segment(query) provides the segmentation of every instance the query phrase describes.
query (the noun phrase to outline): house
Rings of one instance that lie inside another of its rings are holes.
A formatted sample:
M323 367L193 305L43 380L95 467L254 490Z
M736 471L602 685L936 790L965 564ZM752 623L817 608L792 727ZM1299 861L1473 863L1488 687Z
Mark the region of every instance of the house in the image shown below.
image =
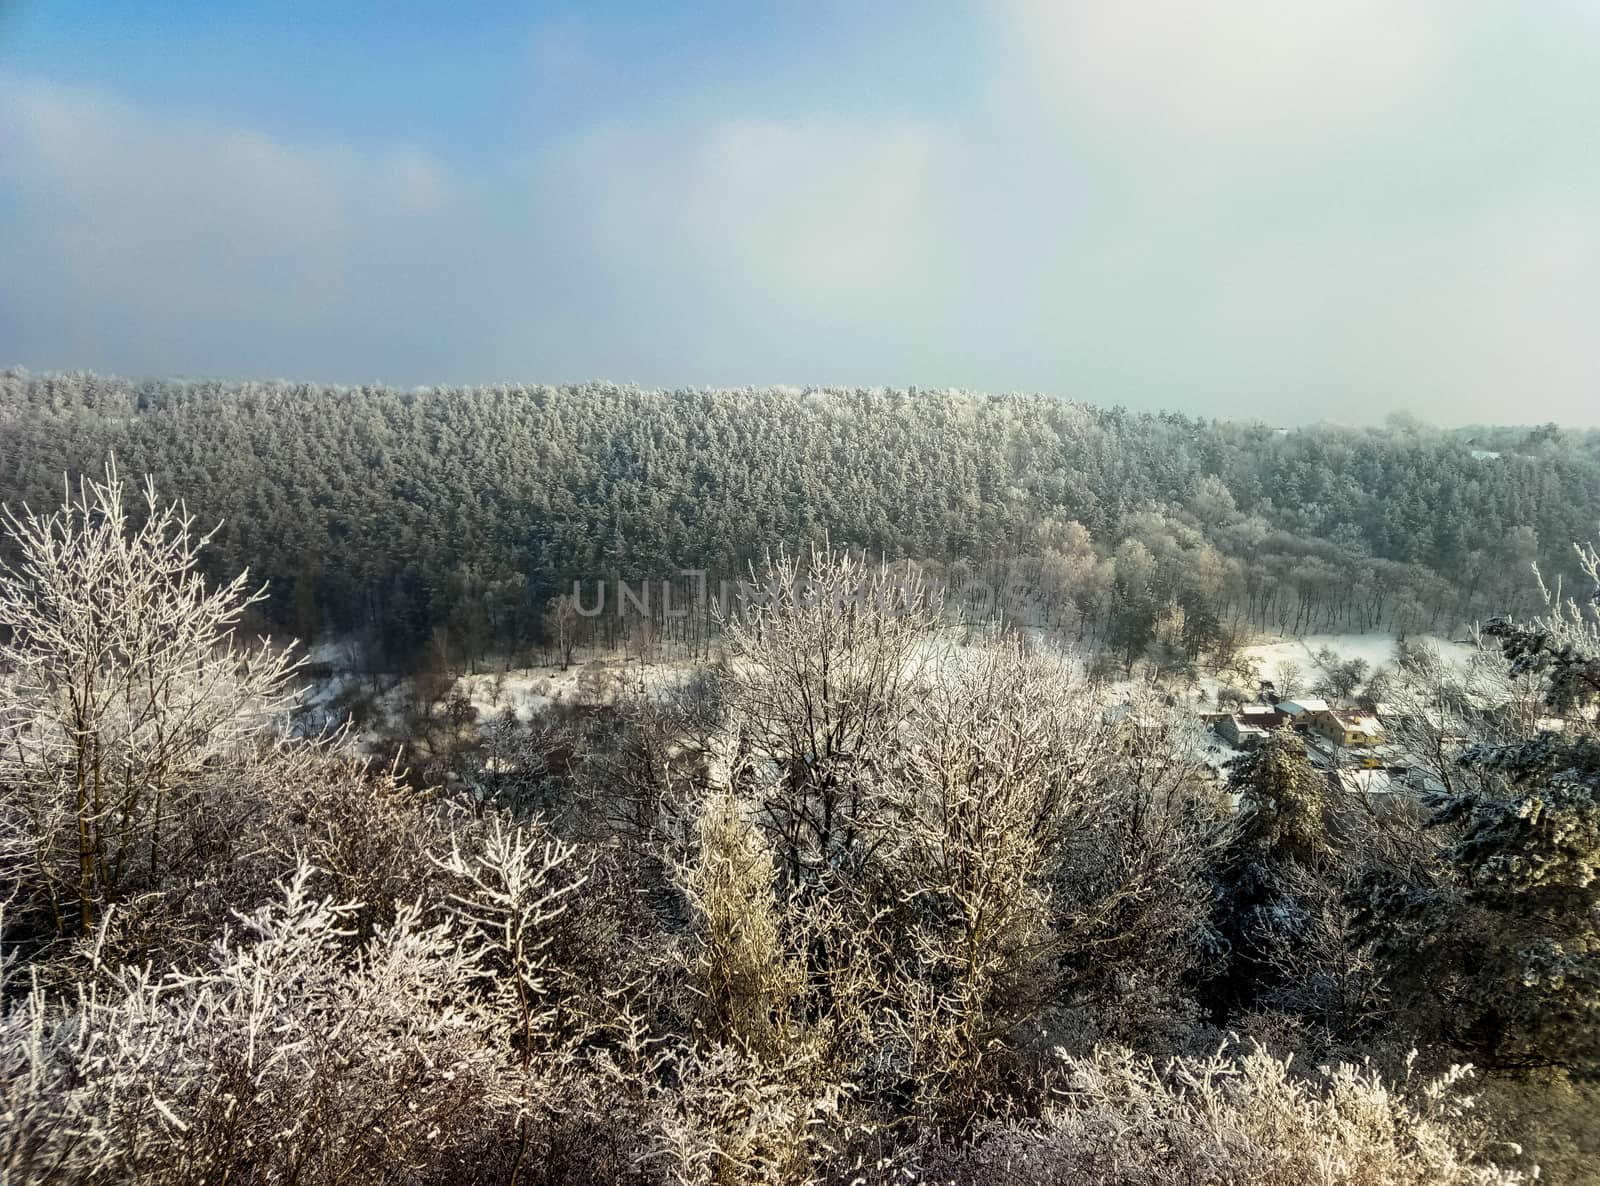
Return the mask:
M1307 728L1337 746L1356 747L1375 746L1384 742L1384 733L1381 724L1375 716L1357 709L1339 709L1326 708L1305 713Z
M1238 749L1254 749L1269 737L1269 728L1252 722L1242 713L1227 714L1216 723L1215 730L1223 738Z
M1216 714L1207 718L1216 733L1235 747L1245 749L1253 748L1265 740L1269 733L1281 727L1287 719L1275 706L1260 704L1243 705L1236 712Z
M1326 700L1318 698L1296 698L1291 700L1280 701L1276 707L1282 713L1296 726L1306 723L1302 718L1311 713L1328 711L1330 707Z
M1394 773L1403 772L1413 759L1400 747L1385 743L1348 746L1330 739L1319 731L1308 729L1304 731L1308 756L1316 767L1323 770L1384 769Z
M1285 715L1276 706L1263 704L1242 705L1237 714L1249 723L1270 730L1278 727L1285 722Z

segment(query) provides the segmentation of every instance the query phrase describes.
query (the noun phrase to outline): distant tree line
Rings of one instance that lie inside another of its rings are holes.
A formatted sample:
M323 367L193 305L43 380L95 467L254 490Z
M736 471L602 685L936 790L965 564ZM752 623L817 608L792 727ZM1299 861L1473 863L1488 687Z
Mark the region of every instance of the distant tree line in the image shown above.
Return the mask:
M992 571L1024 585L1040 619L1132 661L1153 651L1199 661L1245 631L1445 630L1520 602L1535 560L1553 574L1571 567L1567 541L1592 535L1600 514L1600 434L1544 428L1438 431L1398 418L1384 429L1298 428L1124 412L1053 398L904 390L648 390L610 385L397 389L258 382L133 381L82 373L47 375L0 373L0 502L53 505L64 474L94 473L113 452L126 474L152 473L204 523L223 522L209 556L216 577L247 567L270 585L269 624L308 639L327 633L360 638L374 661L409 666L425 655L461 667L539 647L570 653L575 628L590 642L704 640L706 621L622 622L612 613L574 623L557 600L577 580L669 578L688 568L737 576L774 546L820 543L925 563L937 578Z

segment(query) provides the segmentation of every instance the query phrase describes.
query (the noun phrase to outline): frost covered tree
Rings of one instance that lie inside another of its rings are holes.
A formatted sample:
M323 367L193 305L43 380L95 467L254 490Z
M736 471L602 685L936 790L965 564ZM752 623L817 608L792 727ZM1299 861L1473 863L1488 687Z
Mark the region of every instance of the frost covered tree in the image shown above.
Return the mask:
M792 1012L800 999L804 975L794 964L776 889L777 869L769 846L736 799L725 792L713 792L697 811L698 849L678 870L677 878L692 915L689 971L697 1003L696 1033L710 1043L739 1047L769 1059L778 1057L789 1042Z
M302 865L283 886L276 901L238 918L200 967L161 976L133 966L60 997L37 988L0 1014L0 1176L19 1183L139 1181L184 1186L206 1182L401 1181L450 1165L464 1129L492 1123L502 1099L496 1083L505 1058L487 1038L494 1026L473 988L482 957L445 923L430 925L413 905L350 956L352 904L332 902L315 891L316 870Z
M1229 787L1240 796L1240 843L1251 853L1273 861L1291 861L1304 865L1328 859L1334 849L1329 824L1331 794L1326 778L1312 767L1306 755L1304 741L1290 730L1278 730L1256 750L1237 760L1229 778Z
M1064 940L1052 895L1051 875L1068 833L1082 826L1100 804L1095 775L1104 758L1098 711L1074 690L1057 663L1028 658L1016 644L1000 644L943 670L908 723L906 737L882 758L885 813L872 839L883 848L880 899L903 932L896 967L902 1039L925 1074L928 1094L972 1100L994 1051L1009 1045L1018 1024L1040 1013L1056 994Z
M563 672L571 667L578 640L578 625L580 620L574 598L566 593L549 600L544 619L546 630L554 642Z
M1217 934L1227 954L1222 975L1210 985L1214 1007L1223 1014L1254 1006L1262 992L1282 982L1270 959L1272 949L1307 920L1305 906L1289 886L1304 889L1308 881L1316 887L1314 898L1336 893L1325 874L1336 864L1338 849L1333 820L1334 798L1327 777L1310 766L1303 739L1285 728L1272 734L1259 748L1234 762L1227 785L1237 797L1237 830L1218 867Z
M955 1121L985 1106L1015 1065L1022 1034L1067 999L1087 1013L1137 998L1125 1015L1171 1008L1208 928L1208 864L1226 832L1218 801L1202 792L1193 737L1175 728L1164 707L1143 694L1126 728L1110 724L1088 686L1071 679L1066 665L1013 638L985 635L959 651L939 646L937 614L913 601L908 615L886 614L880 606L795 596L729 628L738 649L728 677L729 726L741 739L728 787L745 808L744 841L722 859L720 885L737 881L745 891L721 896L730 908L713 966L767 1004L754 1010L765 1033L779 1011L764 984L784 964L745 947L804 956L804 1018L849 1075L870 1072L917 1114ZM811 582L825 590L851 590L863 570L846 557L817 553ZM758 855L751 822L760 824L779 874L775 886Z
M1485 632L1500 642L1513 674L1537 673L1546 680L1546 702L1554 712L1572 712L1591 727L1597 724L1597 707L1600 703L1600 548L1593 543L1575 546L1578 567L1587 586L1578 596L1562 597L1537 577L1546 612L1526 624L1502 617L1491 622Z
M785 553L773 558L755 584L756 593L724 622L729 668L725 701L744 762L760 785L761 808L775 835L782 871L792 883L825 879L830 870L859 867L868 854L865 830L877 809L869 767L888 750L915 699L920 677L929 664L938 616L937 602L916 577L872 566L841 551L814 550L805 563Z
M1095 1030L1126 1040L1149 1039L1185 1026L1192 983L1215 959L1212 870L1232 838L1236 822L1224 798L1214 788L1203 760L1205 743L1191 714L1166 705L1154 687L1137 687L1092 741L1099 754L1087 803L1093 809L1073 814L1051 866L1051 910L1063 940L1062 1003Z
M1593 714L1600 681L1600 555L1591 545L1578 550L1590 587L1581 598L1559 600L1546 589L1546 613L1530 621L1496 620L1484 632L1501 643L1511 676L1535 678L1541 688L1546 717L1530 722L1504 716L1458 760L1471 777L1447 786L1434 800L1433 826L1445 836L1438 861L1424 876L1377 879L1371 888L1371 921L1403 999L1447 1040L1500 1068L1556 1067L1589 1078L1600 1074L1600 734Z
M224 838L230 816L224 772L269 733L291 703L292 656L266 643L241 647L234 635L246 611L265 597L264 589L251 590L246 572L221 585L209 584L200 573L200 554L211 538L180 505L163 505L147 482L137 513L130 512L126 483L110 465L103 480L83 479L53 514L6 508L2 519L17 559L0 566L0 838L5 880L33 907L47 912L57 933L89 936L105 906L168 877L181 877Z
M509 1023L510 1044L525 1067L534 1055L539 1036L551 1020L549 951L552 924L566 912L571 896L581 890L587 878L576 870L576 850L546 832L537 820L530 826L514 826L495 813L481 833L454 837L449 855L438 863L450 878L449 907L463 925L466 936L494 981L494 999Z

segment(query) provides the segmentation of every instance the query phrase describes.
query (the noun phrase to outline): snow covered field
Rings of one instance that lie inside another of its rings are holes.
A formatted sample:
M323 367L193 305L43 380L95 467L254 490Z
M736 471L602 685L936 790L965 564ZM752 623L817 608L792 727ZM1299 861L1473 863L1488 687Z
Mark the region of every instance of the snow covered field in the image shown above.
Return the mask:
M1393 665L1395 657L1395 637L1386 633L1318 634L1266 640L1245 648L1244 655L1256 663L1262 678L1271 679L1280 664L1291 661L1302 669L1302 678L1312 677L1317 669L1316 654L1325 648L1332 651L1340 660L1362 659L1373 669ZM1437 650L1446 663L1455 666L1465 666L1473 652L1472 646L1433 636L1414 636L1411 641L1430 646Z
M1158 686L1178 704L1186 704L1196 711L1213 711L1220 691L1231 688L1253 700L1260 680L1279 681L1284 663L1298 667L1297 692L1305 695L1324 673L1317 657L1325 648L1333 653L1335 663L1361 658L1368 664L1368 677L1382 669L1393 669L1395 662L1395 637L1387 633L1317 634L1300 637L1284 636L1263 638L1242 649L1239 662L1225 671L1202 671L1191 681L1170 671L1156 671ZM1433 647L1447 665L1464 671L1476 653L1474 646L1435 636L1411 635L1411 641ZM1099 684L1099 695L1108 706L1125 702L1149 676L1149 668L1141 664L1131 678L1118 678ZM1086 666L1083 655L1073 656L1081 672Z

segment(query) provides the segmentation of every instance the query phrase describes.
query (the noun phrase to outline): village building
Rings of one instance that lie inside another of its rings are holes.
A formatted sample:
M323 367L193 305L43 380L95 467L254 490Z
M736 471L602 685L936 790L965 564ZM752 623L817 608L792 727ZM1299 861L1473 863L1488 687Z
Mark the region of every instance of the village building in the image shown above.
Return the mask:
M1252 723L1242 714L1227 714L1217 721L1215 728L1218 735L1238 749L1254 749L1265 741L1270 734L1268 729L1260 725Z
M1285 722L1286 716L1276 706L1263 704L1243 705L1238 711L1238 715L1247 723L1270 731L1279 727Z
M1326 709L1307 713L1306 727L1338 746L1351 747L1380 745L1386 737L1377 717L1357 709Z
M1307 714L1318 712L1328 711L1330 707L1326 700L1318 698L1296 698L1280 701L1276 706L1277 710L1288 718L1293 725L1304 725Z
M1222 738L1237 748L1251 749L1262 743L1272 731L1281 727L1287 719L1275 706L1255 704L1243 706L1234 713L1221 714L1214 720L1213 728Z

